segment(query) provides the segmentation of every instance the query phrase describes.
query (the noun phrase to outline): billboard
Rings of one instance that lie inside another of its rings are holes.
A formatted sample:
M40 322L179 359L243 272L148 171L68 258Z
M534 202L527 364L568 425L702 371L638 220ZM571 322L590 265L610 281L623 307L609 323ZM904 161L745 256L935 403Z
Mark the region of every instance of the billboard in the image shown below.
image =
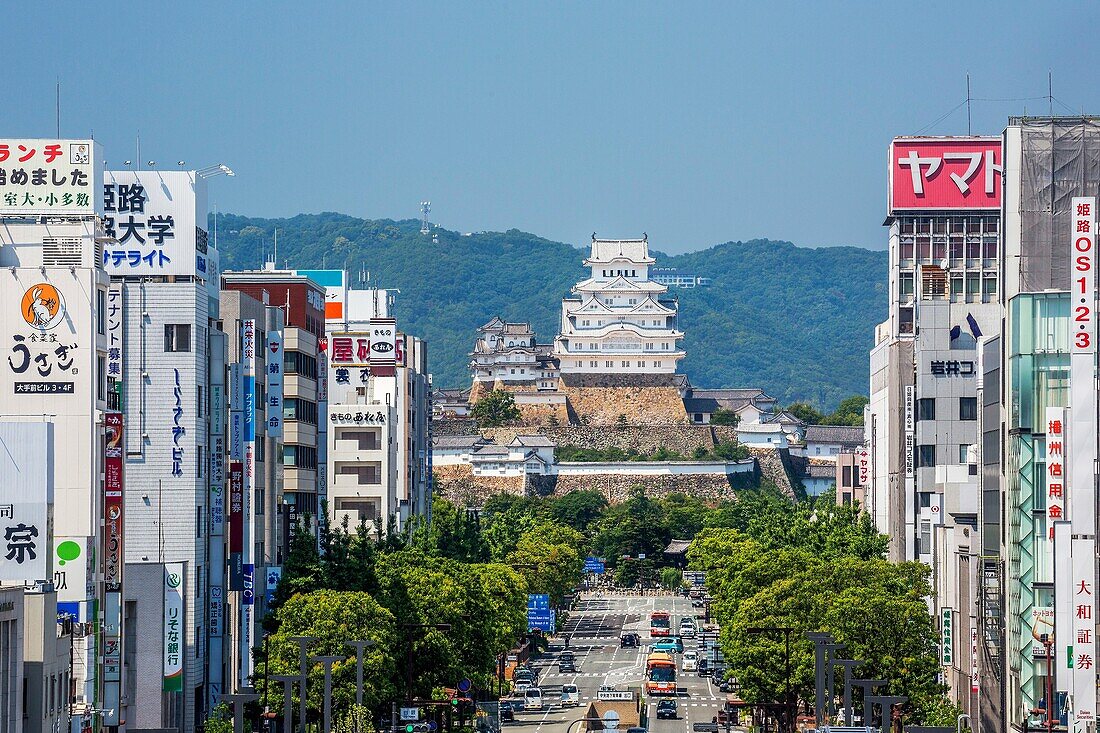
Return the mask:
M101 150L93 140L31 139L0 139L0 216L90 216L101 211L100 189L102 178L100 167Z
M6 356L0 388L0 399L8 400L13 396L74 395L90 387L91 366L94 362L95 345L82 338L88 333L85 329L91 317L90 299L82 284L71 278L53 278L36 270L32 273L26 271L22 281L8 284L0 290L0 323L5 325L3 346Z
M265 411L267 423L267 436L272 437L282 437L283 433L283 336L281 332L272 329L267 335L266 381L266 402Z
M109 274L117 276L153 276L170 275L193 276L203 279L216 278L218 273L217 252L207 238L206 183L192 171L146 171L109 171L104 174L102 197L105 231L115 242L104 246L102 263Z
M938 138L895 138L890 146L888 211L892 214L902 210L965 210L984 209L999 210L1001 201L1003 164L1001 139L984 137L942 137Z
M124 468L123 443L123 413L113 411L105 413L104 472L104 580L106 591L119 591L121 586L124 559L123 548Z
M185 649L184 635L185 623L183 594L184 588L184 563L166 563L164 568L163 662L163 675L162 690L168 692L180 692L183 688L183 657Z
M307 277L322 287L325 291L324 313L326 322L331 323L340 322L345 320L347 293L347 278L345 270L296 270L295 274Z
M50 504L53 500L52 468L54 459L52 447L53 427L50 423L28 423L0 422L0 474L5 478L0 483L0 583L6 582L22 584L48 580L51 550Z

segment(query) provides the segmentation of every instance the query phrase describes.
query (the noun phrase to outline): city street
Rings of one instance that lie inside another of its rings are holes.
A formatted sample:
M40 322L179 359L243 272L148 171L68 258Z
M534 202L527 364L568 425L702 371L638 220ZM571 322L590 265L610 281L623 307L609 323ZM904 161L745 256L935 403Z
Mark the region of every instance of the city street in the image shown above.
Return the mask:
M700 609L693 609L689 599L681 596L637 596L605 595L601 597L591 594L584 595L570 616L563 633L570 635L569 649L575 653L577 673L558 674L557 657L563 648L561 638L554 638L550 651L534 663L546 706L543 711L521 711L507 727L523 728L524 733L565 733L570 722L582 718L590 702L594 701L601 686L640 691L643 685L645 656L650 644L648 621L650 611L667 609L672 615L673 629L677 629L681 617L692 616ZM712 721L725 697L711 682L709 677L699 677L693 672L685 675L680 671L681 655L677 654L678 720L656 720L656 704L661 698L648 698L648 729L657 733L690 733L693 723ZM559 703L562 684L576 684L580 694L580 706L563 709ZM626 631L639 633L641 647L620 649L619 636ZM695 649L694 639L686 639L685 649Z

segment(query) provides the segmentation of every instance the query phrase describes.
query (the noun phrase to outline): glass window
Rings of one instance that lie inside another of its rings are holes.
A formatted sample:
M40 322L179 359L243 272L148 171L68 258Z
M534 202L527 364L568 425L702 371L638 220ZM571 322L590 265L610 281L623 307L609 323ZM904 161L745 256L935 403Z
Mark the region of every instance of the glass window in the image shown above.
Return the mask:
M106 292L103 290L97 290L97 333L104 336L106 332Z
M903 298L914 295L914 273L910 272L904 272L900 274L899 281L899 295Z
M965 421L972 421L977 419L977 406L976 397L960 397L959 419Z
M191 324L165 324L164 329L164 352L191 352Z
M965 444L959 444L959 464L968 464L968 453L969 445Z
M950 281L951 287L951 295L957 297L963 295L963 278L960 276L953 276Z
M987 276L983 278L982 287L983 297L988 298L996 295L998 291L997 276Z
M944 260L947 256L947 242L945 238L937 237L933 242L933 252L932 256L935 261Z
M931 253L931 239L926 236L922 237L918 235L916 245L917 259L926 260L930 259Z
M966 276L966 288L968 296L978 296L980 289L980 282L979 275L975 273L968 273Z
M936 445L918 445L918 467L934 467L936 464Z
M913 259L914 249L914 245L912 237L906 237L901 239L900 246L899 256L901 260L909 260Z
M964 253L964 240L960 237L952 237L949 244L950 252L950 258L954 260L959 260L963 259Z
M920 421L931 420L935 420L935 398L921 398L917 400L917 419Z
M998 255L998 244L997 237L993 236L985 236L983 244L983 258L988 259L995 259Z

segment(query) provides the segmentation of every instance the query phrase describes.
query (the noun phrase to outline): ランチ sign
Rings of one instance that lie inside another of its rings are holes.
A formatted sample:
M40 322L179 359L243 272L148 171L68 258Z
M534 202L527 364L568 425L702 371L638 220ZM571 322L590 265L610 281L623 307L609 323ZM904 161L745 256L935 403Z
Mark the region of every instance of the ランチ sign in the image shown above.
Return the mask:
M99 194L102 176L98 163L100 158L99 146L91 140L32 139L0 139L0 214L8 216L57 216L92 215L101 211Z
M893 213L902 210L945 210L1000 209L1003 165L1001 138L962 137L958 138L896 138L890 146L889 177L889 212Z

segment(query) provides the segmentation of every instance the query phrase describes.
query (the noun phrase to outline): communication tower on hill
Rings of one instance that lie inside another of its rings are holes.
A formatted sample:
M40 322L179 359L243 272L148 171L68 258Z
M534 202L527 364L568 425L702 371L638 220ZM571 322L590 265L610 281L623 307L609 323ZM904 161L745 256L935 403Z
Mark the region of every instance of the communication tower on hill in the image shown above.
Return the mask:
M430 233L430 227L428 219L431 203L430 201L421 201L420 205L422 217L421 220L421 227L420 232L422 235L426 235Z

